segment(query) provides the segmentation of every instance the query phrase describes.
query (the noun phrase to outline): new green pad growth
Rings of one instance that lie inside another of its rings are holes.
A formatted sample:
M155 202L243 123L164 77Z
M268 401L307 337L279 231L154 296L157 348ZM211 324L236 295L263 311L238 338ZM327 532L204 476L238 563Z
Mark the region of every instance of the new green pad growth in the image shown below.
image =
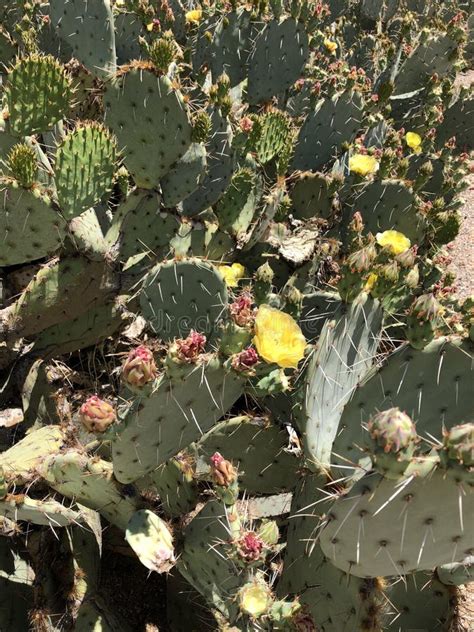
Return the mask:
M98 123L84 123L79 125L63 139L57 150L55 165L55 179L58 201L64 215L69 219L73 218L94 205L111 189L116 159L116 142L108 130Z
M17 61L10 71L5 92L9 124L11 131L18 136L25 136L47 131L67 115L71 104L72 96L71 79L62 65L52 56L34 54Z

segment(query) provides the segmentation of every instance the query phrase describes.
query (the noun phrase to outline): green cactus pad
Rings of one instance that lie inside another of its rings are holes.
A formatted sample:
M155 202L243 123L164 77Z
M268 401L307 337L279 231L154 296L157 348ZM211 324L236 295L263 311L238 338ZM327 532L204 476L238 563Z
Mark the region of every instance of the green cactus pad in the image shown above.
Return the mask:
M161 378L150 397L136 400L121 413L122 425L117 428L118 433L112 445L115 478L124 483L128 483L138 479L157 467L197 440L215 424L229 409L241 394L243 389L243 380L234 373L226 373L216 360L212 359L201 366L191 367L188 375L180 379L171 379Z
M470 583L474 581L474 556L470 555L459 562L446 564L441 566L436 569L437 576L442 583L447 586L457 586Z
M296 419L303 436L306 454L311 468L330 465L332 457L332 445L339 432L340 422L344 409L358 383L372 365L377 348L382 326L382 311L378 301L377 302L363 295L343 312L336 313L334 320L326 321L307 370L305 397L302 413Z
M118 286L118 280L106 262L94 262L81 257L65 257L59 260L54 260L40 269L20 297L10 308L10 331L16 335L29 335L42 331L48 327L76 317L92 307L105 302L112 297Z
M286 430L274 425L267 425L247 417L237 417L219 423L201 439L197 445L200 452L208 459L216 452L220 453L228 460L232 461L239 470L239 485L251 494L274 494L292 487L292 482L296 477L297 470L300 466L299 459L293 454L287 451L289 443L289 436Z
M222 229L236 236L247 231L254 217L259 196L260 191L257 190L257 180L255 172L245 168L236 172L232 178L230 186L215 206L214 210L219 220L219 224Z
M456 145L459 151L472 151L474 148L474 97L464 97L464 95L458 98L445 112L442 124L438 127L436 140L438 147L442 147L444 143L454 136L456 137Z
M474 534L468 526L469 518L474 513L474 493L466 486L461 489L456 481L441 470L434 470L427 476L416 476L417 467L413 464L413 475L408 477L408 469L404 479L394 481L374 473L367 474L355 484L347 495L343 496L332 505L327 526L322 530L320 542L323 552L334 565L349 573L360 577L401 575L418 570L428 570L445 563L461 561L474 545Z
M114 20L110 0L95 0L91 2L87 0L50 0L50 16L52 25L63 41L72 48L74 56L80 61L93 73L102 78L106 78L116 70L116 58Z
M189 196L196 190L203 180L205 176L207 163L205 146L194 142L189 148L186 153L171 169L160 182L164 206L168 208L175 206Z
M324 219L329 219L333 211L334 195L330 190L331 179L323 174L305 172L300 174L293 187L291 192L292 212L297 219L308 219L314 217Z
M201 593L212 606L222 612L228 621L232 621L237 617L238 607L233 597L241 586L245 583L245 573L239 573L237 567L229 558L229 548L226 544L231 537L231 531L236 527L229 522L229 511L224 504L217 501L210 501L204 507L193 519L184 530L184 546L178 562L178 570L197 591Z
M126 64L136 59L139 59L141 55L141 48L139 42L139 38L142 32L143 24L137 15L133 13L119 13L114 16L115 34L115 43L117 59L117 64Z
M107 244L113 248L116 243L119 250L119 260L125 264L132 257L141 253L146 253L151 256L162 259L170 254L170 242L179 227L179 222L174 216L162 210L160 196L154 192L136 189L128 197L116 210L112 223L105 237Z
M16 43L14 41L9 35L7 31L2 28L0 30L0 63L5 66L8 66L14 59L17 49Z
M104 99L105 111L105 122L116 134L119 147L123 152L125 164L139 187L150 189L157 187L161 179L186 152L191 144L191 136L192 130L186 106L179 91L175 90L167 76L157 76L150 64L137 62L121 72L108 84Z
M9 72L6 90L6 104L9 115L9 126L11 131L18 136L24 136L47 131L68 114L72 99L71 80L65 70L58 61L51 56L43 56L34 54L17 61Z
M347 91L339 95L320 101L313 112L309 113L299 132L291 167L295 170L309 170L316 171L320 169L340 152L343 144L352 141L361 125L363 110L363 100L358 92Z
M142 480L135 481L136 486L141 489L153 489L158 494L163 509L166 514L172 517L177 517L187 513L193 509L197 503L198 499L198 488L194 476L193 468L187 462L187 457L179 455L172 459L152 472Z
M183 215L194 216L215 204L228 188L235 168L235 151L232 146L233 135L229 120L223 116L218 108L212 108L209 112L212 124L209 142L207 146L207 175L196 191L183 201L182 208Z
M340 298L338 294L333 292L315 292L310 294L305 294L303 298L302 310L299 323L303 333L308 343L312 343L320 335L326 319L333 319L340 305Z
M418 89L423 88L425 84L434 73L443 76L454 70L454 61L453 56L459 44L448 35L436 35L429 38L414 49L410 55L401 66L396 78L393 96L411 93Z
M202 257L212 261L222 261L229 257L235 247L235 243L232 237L220 229L217 222L197 222L193 223L187 222L181 224L177 233L170 243L176 258L191 256Z
M411 240L412 244L419 244L422 240L426 230L426 224L421 215L417 213L415 194L402 182L391 180L374 181L364 188L354 200L353 210L361 212L365 231L374 234L388 230L396 230L402 233Z
M385 601L383 595L372 579L364 580L354 576L348 575L332 564L322 552L318 539L323 517L330 505L325 499L331 500L327 495L331 490L325 488L325 478L311 474L302 478L295 492L291 509L283 571L278 587L278 596L300 595L302 603L307 606L315 624L330 632L337 632L362 629L362 623L381 623L377 616L381 605ZM368 629L381 629L378 625Z
M249 61L248 86L248 100L251 105L271 101L272 97L282 95L299 77L308 56L308 37L303 25L290 18L288 18L281 22L275 19L268 22L256 39Z
M248 60L252 44L251 39L252 33L251 12L243 8L227 13L224 19L219 21L213 33L212 43L207 47L210 53L209 63L214 81L225 72L230 80L230 86L234 87L243 81L246 77L248 69Z
M25 144L16 144L9 153L7 160L7 165L11 174L22 188L31 189L36 182L38 174L37 155L32 148Z
M123 309L119 304L109 303L109 304L93 308L68 321L44 329L35 339L33 350L45 358L55 357L89 347L94 346L116 332L124 322Z
M6 481L19 485L24 484L36 478L38 469L45 458L52 454L57 454L65 443L66 435L61 427L53 425L48 425L31 432L13 446L0 454L0 466L3 470Z
M6 266L36 260L54 252L62 243L65 233L65 221L61 216L51 205L49 199L43 196L35 190L31 191L6 186L1 192L2 201L0 207L0 238L2 242L2 248L0 252L0 266Z
M385 619L385 630L396 632L403 630L416 630L422 632L442 632L446 630L453 611L453 593L432 574L423 572L417 572L400 579L393 584L391 582L386 591L390 604Z
M63 139L56 152L55 169L55 179L58 201L64 216L68 219L75 217L96 204L112 188L112 179L115 168L116 154L116 145L115 141L108 131L100 125L95 123L84 123L79 125Z
M91 208L71 220L68 227L69 231L69 238L73 243L76 250L87 258L93 261L104 261L108 249L96 209ZM98 209L100 215L101 209Z
M419 437L427 439L428 443L419 445L428 450L433 437L442 441L443 429L457 425L461 419L467 423L473 420L473 411L469 401L473 374L472 356L468 343L459 340L438 339L429 344L424 350L415 350L406 344L390 355L380 368L374 367L364 378L342 414L338 433L333 446L333 463L354 464L365 459L370 448L369 438L364 426L375 412L395 406L410 416L416 424Z
M259 162L265 164L284 151L289 143L291 145L291 126L290 128L291 119L287 114L275 109L267 112L260 118L256 127L258 130L257 138L253 140L251 135L249 141L252 144Z
M171 340L175 337L185 338L193 328L205 334L209 342L218 334L217 322L225 313L228 299L226 286L222 277L214 266L202 260L191 259L165 262L153 267L145 278L140 297L140 302L143 315L149 322L154 331L164 340Z
M65 496L76 500L85 506L98 511L112 524L123 530L125 530L130 519L137 509L138 499L132 495L122 493L121 487L113 477L112 464L102 460L94 459L76 450L70 450L65 453L47 458L43 463L40 472L43 477L51 487Z
M144 566L153 571L160 573L169 571L175 562L173 547L173 537L168 527L165 522L150 510L139 510L132 515L127 525L125 539L135 552Z
M16 496L10 495L4 500L0 501L0 515L15 521L21 521L30 522L37 525L41 525L57 527L64 527L82 522L81 512L77 508L71 507L67 507L59 502L54 500L41 500L33 499L23 495Z

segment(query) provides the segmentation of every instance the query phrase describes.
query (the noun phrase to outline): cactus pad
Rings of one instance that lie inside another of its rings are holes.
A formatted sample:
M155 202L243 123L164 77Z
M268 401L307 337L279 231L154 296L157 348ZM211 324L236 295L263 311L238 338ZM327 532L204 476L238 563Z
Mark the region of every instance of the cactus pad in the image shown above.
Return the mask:
M405 574L417 570L428 570L445 563L461 561L474 545L474 535L468 526L468 518L474 510L474 493L466 487L461 489L452 477L439 470L435 470L427 476L409 476L397 482L387 479L375 473L367 474L353 486L350 492L331 506L328 524L321 534L321 548L331 562L348 573L361 577Z
M138 62L119 73L108 85L104 101L106 110L105 123L116 133L119 149L123 149L125 164L139 187L151 189L157 186L160 180L171 168L173 164L185 154L191 143L191 135L192 129L185 104L180 93L172 87L170 80L165 76L158 77L153 70L153 66L145 63Z
M192 367L188 375L180 380L170 380L163 377L159 381L150 397L136 400L122 413L123 424L113 442L113 460L115 477L121 482L128 483L138 479L168 460L193 442L197 440L223 416L241 394L243 388L242 381L238 376L224 371L219 363L211 359L206 365Z
M67 134L57 149L55 167L55 179L59 204L64 215L69 219L78 215L96 204L111 189L116 157L116 145L114 140L106 129L98 124L90 123L78 125L75 130Z
M12 132L19 136L25 136L49 130L59 121L68 114L72 99L71 80L63 67L51 56L43 56L35 54L17 61L8 74L8 80L6 90L6 100L9 116L9 125Z
M0 254L0 266L12 265L36 260L54 252L62 243L65 233L65 221L57 211L51 206L49 198L43 196L35 190L29 191L9 187L3 189L0 207L0 236L3 245Z
M227 304L227 292L225 284L217 269L207 262L196 260L181 261L171 261L159 264L148 273L144 281L140 301L142 312L155 332L164 340L170 340L176 337L184 338L193 329L205 333L209 341L217 335L217 322L224 314Z

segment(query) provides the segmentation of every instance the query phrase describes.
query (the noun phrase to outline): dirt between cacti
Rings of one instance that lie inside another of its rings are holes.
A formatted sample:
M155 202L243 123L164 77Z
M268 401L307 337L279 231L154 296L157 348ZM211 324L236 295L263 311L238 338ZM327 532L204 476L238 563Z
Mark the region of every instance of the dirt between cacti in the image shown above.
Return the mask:
M455 286L457 295L463 298L474 294L474 174L471 174L467 179L469 186L464 192L462 196L465 202L460 211L462 216L462 223L460 231L454 242L449 246L450 252L453 258L452 267L456 274L456 279ZM459 76L456 82L456 85L468 86L474 84L474 70ZM472 630L474 630L474 621Z

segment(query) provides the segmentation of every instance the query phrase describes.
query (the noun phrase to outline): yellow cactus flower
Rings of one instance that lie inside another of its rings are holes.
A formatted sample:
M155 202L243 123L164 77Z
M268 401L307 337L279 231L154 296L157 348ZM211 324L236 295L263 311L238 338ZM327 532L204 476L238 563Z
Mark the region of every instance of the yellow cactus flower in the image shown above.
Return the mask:
M271 591L267 585L257 581L252 582L243 586L239 593L239 605L242 612L253 618L257 618L267 613L271 605L272 599Z
M378 276L376 273L370 273L365 284L364 289L365 292L370 292L373 288L377 280Z
M338 44L334 41L330 40L326 38L323 43L325 47L330 54L335 55L338 47Z
M154 26L153 22L151 22L146 25L146 29L149 33L150 32L153 30Z
M408 146L416 153L421 153L421 147L422 139L420 135L414 132L408 132L405 136L405 140Z
M223 277L228 287L236 287L240 279L244 277L246 272L244 267L239 263L235 263L229 266L225 265L218 266L219 271Z
M379 164L375 157L369 155L361 154L353 154L349 159L349 170L362 176L366 176L377 172L379 168Z
M379 245L390 250L393 254L397 255L403 253L411 247L411 241L403 233L393 230L388 230L376 234L376 240Z
M261 305L258 310L255 322L255 335L253 341L260 356L268 363L275 363L283 368L296 368L299 362L304 356L306 345L306 340L299 326L290 315L267 305Z
M199 24L202 18L202 10L200 9L189 10L185 15L185 19L187 23L190 23Z

